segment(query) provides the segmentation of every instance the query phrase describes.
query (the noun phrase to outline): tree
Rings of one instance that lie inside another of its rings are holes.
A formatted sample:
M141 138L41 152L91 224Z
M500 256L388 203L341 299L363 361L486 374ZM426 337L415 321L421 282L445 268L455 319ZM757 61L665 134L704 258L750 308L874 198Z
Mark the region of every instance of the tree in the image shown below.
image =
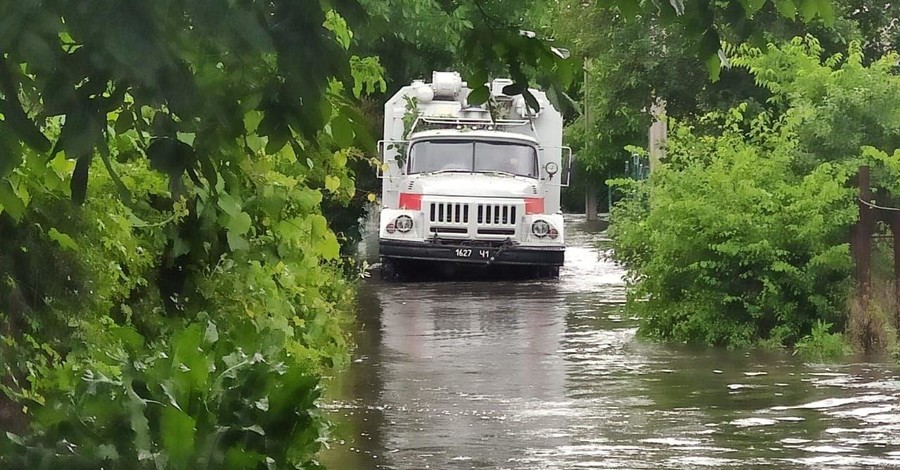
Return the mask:
M322 213L323 204L347 203L357 192L347 164L375 146L369 134L370 119L358 111L361 94L385 90L378 58L353 54L354 34L346 19L361 27L369 14L356 2L283 1L247 2L165 0L146 4L110 0L86 4L65 0L51 3L27 1L0 5L0 231L5 242L1 249L0 324L3 332L0 413L7 431L0 443L0 466L64 465L73 468L195 467L256 467L272 460L279 465L314 467L323 424L313 413L321 371L347 360L343 323L353 298L336 237ZM489 23L486 10L476 8L482 20L459 36L477 52L488 42L504 49L478 56L476 67L519 66L523 60L558 69L564 66L542 41L521 35L513 26ZM525 90L526 74L516 67L517 90Z
M5 432L0 443L0 466L25 467L62 463L71 468L193 467L200 464L247 468L271 459L282 465L313 466L323 424L312 413L321 371L347 360L343 326L353 296L339 266L338 241L319 209L324 198L345 202L356 192L346 163L358 153L350 145L372 146L365 119L354 109L354 97L383 85L376 59L354 57L349 51L353 34L340 14L320 2L120 2L25 2L0 5L0 222L2 279L0 304L2 383L0 404Z

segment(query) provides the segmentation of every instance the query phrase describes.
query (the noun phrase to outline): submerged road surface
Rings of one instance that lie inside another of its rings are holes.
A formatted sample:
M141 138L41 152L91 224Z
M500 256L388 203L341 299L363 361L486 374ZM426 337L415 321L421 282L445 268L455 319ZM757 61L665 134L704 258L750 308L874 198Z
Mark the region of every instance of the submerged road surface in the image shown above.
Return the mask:
M892 363L850 363L836 366L812 365L783 353L748 353L649 344L635 339L636 321L623 312L625 289L621 270L603 257L601 228L576 217L569 219L566 262L558 281L390 284L370 279L361 289L357 346L351 368L329 382L329 395L322 404L336 424L322 461L330 470L398 469L482 469L681 468L691 467L860 468L900 466L900 370Z

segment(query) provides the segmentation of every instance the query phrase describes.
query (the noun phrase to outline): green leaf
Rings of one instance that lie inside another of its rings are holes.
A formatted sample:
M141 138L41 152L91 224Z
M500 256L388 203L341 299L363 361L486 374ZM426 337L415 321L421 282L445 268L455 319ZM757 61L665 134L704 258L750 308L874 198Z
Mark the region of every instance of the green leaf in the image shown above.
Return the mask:
M341 184L341 180L337 177L331 175L327 175L324 179L324 183L325 187L328 191L334 192L339 189Z
M225 456L227 468L238 470L249 470L258 468L262 468L262 464L266 461L266 456L256 452L248 451L240 447L230 447Z
M778 12L783 16L792 19L796 18L797 12L797 8L795 0L775 0L775 5Z
M742 0L741 3L747 16L750 17L762 8L768 0Z
M69 158L78 158L83 155L93 153L95 144L103 138L103 128L98 121L96 115L80 110L66 114L65 121L55 145L51 152L51 156L55 156L59 151L64 151Z
M64 233L60 232L55 228L51 228L48 232L48 237L52 240L56 242L60 247L74 251L77 251L79 248L76 242L68 235Z
M172 406L166 406L163 410L160 419L160 430L162 437L163 447L176 468L186 468L193 452L195 436L195 420L184 412Z
M330 126L331 134L338 146L346 148L353 145L353 129L351 123L347 117L342 114L339 114L331 121Z
M252 218L245 212L242 212L230 217L226 227L229 232L236 235L243 235L247 233L252 225Z
M73 201L78 205L82 205L85 201L88 183L88 178L89 170L93 157L93 153L91 152L78 157L72 176L70 184L70 188Z
M833 25L835 19L833 6L831 0L818 0L818 11L819 15L825 23L829 26Z
M218 330L216 324L211 321L209 321L207 325L206 331L204 337L204 342L208 344L213 344L218 341L219 337Z
M628 19L636 17L641 11L641 5L640 1L636 0L619 0L615 2L615 5L624 17Z
M481 85L473 89L469 94L467 98L467 103L470 105L479 105L485 103L489 99L490 95L490 91L487 86Z
M18 138L31 148L42 153L49 151L53 147L51 143L34 122L29 119L18 105L18 103L11 103L4 100L0 100L0 113L5 117L5 121Z
M713 54L715 55L708 56L705 62L709 75L710 80L713 82L717 82L719 79L721 71L721 62L718 54Z
M241 236L229 231L226 235L228 244L232 251L244 251L249 250L250 246L247 240Z
M5 212L11 216L15 221L19 222L24 216L26 207L24 203L16 194L9 181L0 180L0 212Z
M818 0L800 0L800 10L801 16L804 22L808 22L812 20L819 11Z
M333 158L335 168L342 168L346 166L348 158L347 157L347 151L341 150L342 151L337 151L333 153Z
M289 128L282 123L280 123L267 134L268 138L268 141L265 147L265 153L272 155L278 153L288 142L292 138L292 134ZM269 115L263 120L269 119Z
M218 207L222 209L227 215L234 217L241 213L242 213L242 205L240 201L229 193L224 193L224 192L219 195L217 202Z
M540 105L536 98L530 91L526 89L522 94L528 107L534 111L540 110Z
M186 168L195 164L197 159L196 154L191 146L178 140L166 137L157 139L151 143L146 152L151 164L151 167L165 174L174 179L180 176L185 172Z
M115 127L114 127L116 134L120 135L125 133L130 130L134 127L134 114L130 109L126 109L121 112L116 120Z

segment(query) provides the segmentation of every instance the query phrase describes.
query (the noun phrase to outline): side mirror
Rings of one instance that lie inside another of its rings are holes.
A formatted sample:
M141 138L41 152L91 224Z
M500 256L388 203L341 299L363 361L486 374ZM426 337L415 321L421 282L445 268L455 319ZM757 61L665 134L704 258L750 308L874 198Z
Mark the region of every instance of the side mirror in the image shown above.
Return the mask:
M550 160L543 167L544 172L548 175L547 181L553 181L556 174L560 174L558 181L555 183L561 187L569 187L571 177L572 155L571 148L564 146L558 147L540 147L540 152L552 152L546 158ZM557 163L556 153L560 162Z
M549 174L551 181L553 177L559 170L559 166L557 163L553 162L548 162L545 166L545 171Z
M386 177L386 172L396 175L390 168L391 164L395 165L403 174L403 166L398 157L405 155L408 144L408 141L400 140L379 140L377 144L380 163L377 168L377 178L382 179Z

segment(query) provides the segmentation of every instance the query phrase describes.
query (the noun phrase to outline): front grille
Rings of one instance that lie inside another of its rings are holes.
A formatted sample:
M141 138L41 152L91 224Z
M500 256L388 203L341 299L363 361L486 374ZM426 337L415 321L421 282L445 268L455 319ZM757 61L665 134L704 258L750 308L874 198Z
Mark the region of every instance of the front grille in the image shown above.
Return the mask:
M429 213L429 221L433 223L452 223L467 224L469 220L469 205L464 203L442 203L431 203Z
M426 221L425 231L432 239L440 237L459 240L464 239L474 240L479 239L515 238L524 208L521 202L505 201L500 203L486 202L443 201L425 200L422 207Z
M465 234L468 232L468 229L464 227L431 227L430 230L432 233L436 233L438 234L442 233Z
M481 235L506 235L511 236L515 234L515 228L495 228L493 229L478 229L477 233Z
M517 220L516 217L517 207L513 205L497 204L477 204L477 221L479 225L507 225L514 226Z

